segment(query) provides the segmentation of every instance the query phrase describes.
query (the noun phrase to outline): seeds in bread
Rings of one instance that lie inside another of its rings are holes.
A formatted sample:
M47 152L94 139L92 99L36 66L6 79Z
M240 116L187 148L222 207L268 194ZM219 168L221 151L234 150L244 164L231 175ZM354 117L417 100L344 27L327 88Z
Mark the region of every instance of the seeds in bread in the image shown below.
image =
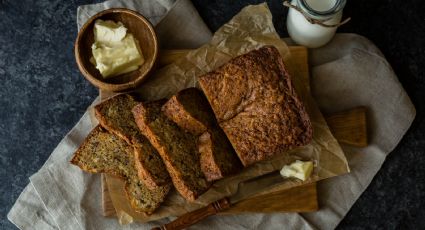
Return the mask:
M162 110L167 117L172 120L181 128L198 136L198 150L200 154L200 160L201 168L205 176L208 181L214 181L235 173L241 170L242 166L236 154L226 136L218 125L213 112L207 100L201 91L196 88L188 88L179 92L168 100L163 106Z
M162 203L171 188L170 184L158 187L152 190L147 187L138 177L135 167L133 148L120 138L114 134L108 132L100 126L96 126L91 132L86 139L73 156L71 163L78 166L83 170L92 173L106 173L115 175L124 178L126 183L125 188L129 200L135 211L150 214Z
M199 83L211 106L220 125L230 141L243 164L247 166L259 161L271 158L279 154L283 154L290 149L308 144L312 138L312 126L305 108L299 99L291 82L291 78L285 69L283 61L277 49L271 46L267 46L237 57L215 70L199 77Z
M154 189L159 186L171 183L170 178L163 162L155 148L150 143L142 134L135 123L131 110L137 103L129 94L121 94L105 101L95 107L95 114L101 125L110 132L115 134L125 140L126 142L134 147L134 153L136 161L136 167L139 176L150 189Z
M120 137L125 140L128 144L132 144L134 141L133 139L141 135L133 119L128 119L132 117L131 110L137 103L133 98L133 97L127 94L120 94L109 99L95 106L95 115L101 125L110 132Z
M165 101L162 100L153 102L140 103L132 109L137 124L144 134L158 151L163 160L175 186L177 191L186 199L193 202L197 197L205 192L210 186L201 170L198 153L196 147L196 136L181 130L174 122L170 120L161 112L161 108Z

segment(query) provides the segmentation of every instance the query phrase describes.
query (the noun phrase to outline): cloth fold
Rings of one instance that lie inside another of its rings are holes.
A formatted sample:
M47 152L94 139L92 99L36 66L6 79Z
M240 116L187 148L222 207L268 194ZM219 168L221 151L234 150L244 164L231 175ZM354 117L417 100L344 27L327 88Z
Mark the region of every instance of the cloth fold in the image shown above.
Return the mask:
M320 182L318 189L320 208L318 212L299 214L295 213L249 214L211 217L194 226L193 229L280 229L284 226L289 229L330 229L335 227L347 213L352 205L369 184L381 166L389 152L393 150L409 127L415 116L415 109L391 68L379 50L366 38L352 34L339 34L326 46L318 49L310 50L311 82L313 95L324 113L338 111L360 105L368 107L368 121L370 133L370 145L365 148L356 148L343 145L352 173ZM155 225L169 221L169 219L147 224L135 223L121 227L116 219L101 217L100 192L100 176L85 173L68 163L73 153L96 123L90 119L90 115L87 111L77 124L58 145L39 172L30 177L30 183L24 190L8 214L8 219L21 229L149 229ZM79 27L92 15L104 9L112 7L124 7L139 11L154 24L163 48L193 48L203 44L211 38L211 33L201 19L189 0L159 0L155 1L129 0L125 1L111 0L104 3L82 6L78 9L77 18Z
M213 35L199 15L197 11L189 0L151 0L147 1L135 0L124 1L118 0L109 0L102 3L80 6L77 11L77 23L79 30L82 26L90 17L103 10L111 8L125 8L137 11L147 18L155 27L155 29L161 48L166 49L185 49L196 48L208 42Z

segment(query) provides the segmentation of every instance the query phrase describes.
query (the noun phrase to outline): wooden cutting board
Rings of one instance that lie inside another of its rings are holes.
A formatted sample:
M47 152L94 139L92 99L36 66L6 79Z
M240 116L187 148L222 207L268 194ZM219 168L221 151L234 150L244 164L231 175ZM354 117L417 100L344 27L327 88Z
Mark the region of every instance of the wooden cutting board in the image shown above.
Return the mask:
M262 212L262 213L277 212L310 212L318 210L318 204L316 183L306 185L250 198L236 204L224 213ZM330 116L325 116L332 131L339 142L351 144L358 146L363 146L367 145L366 136L366 121L364 108L357 108L357 109L346 111ZM308 57L307 48L300 46L291 46L290 49L292 57L290 65L291 65L290 71L293 76L300 78L309 86L309 78ZM116 215L113 205L108 192L105 178L102 174L102 199L103 215L108 217ZM186 54L189 50L167 50L161 51L158 63L159 67L169 64ZM112 93L100 91L101 98L108 98Z

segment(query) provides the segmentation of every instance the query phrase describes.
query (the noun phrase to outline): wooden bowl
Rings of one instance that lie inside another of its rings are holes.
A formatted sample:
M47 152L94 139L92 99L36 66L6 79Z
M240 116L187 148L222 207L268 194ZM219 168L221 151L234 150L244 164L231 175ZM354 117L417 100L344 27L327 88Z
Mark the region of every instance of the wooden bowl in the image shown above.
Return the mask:
M78 67L87 80L100 89L117 92L118 91L127 91L135 88L147 78L154 68L158 53L158 44L156 35L152 26L148 20L137 12L131 10L120 8L112 8L99 13L90 18L83 26L79 32L74 47L75 56ZM117 21L122 22L127 29L127 32L133 34L138 41L145 61L137 70L124 74L110 78L104 79L100 73L90 61L90 58L93 56L91 47L94 42L94 24L97 19Z

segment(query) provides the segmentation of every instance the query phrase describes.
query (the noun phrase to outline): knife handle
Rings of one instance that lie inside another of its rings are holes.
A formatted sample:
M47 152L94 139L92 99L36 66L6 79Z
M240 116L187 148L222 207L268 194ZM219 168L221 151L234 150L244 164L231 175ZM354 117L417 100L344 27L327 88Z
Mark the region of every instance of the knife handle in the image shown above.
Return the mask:
M209 204L208 206L196 210L185 214L179 217L175 220L167 224L163 225L159 227L152 228L152 230L178 230L186 228L198 222L207 217L215 214L227 209L231 206L229 199L226 197L224 198Z

